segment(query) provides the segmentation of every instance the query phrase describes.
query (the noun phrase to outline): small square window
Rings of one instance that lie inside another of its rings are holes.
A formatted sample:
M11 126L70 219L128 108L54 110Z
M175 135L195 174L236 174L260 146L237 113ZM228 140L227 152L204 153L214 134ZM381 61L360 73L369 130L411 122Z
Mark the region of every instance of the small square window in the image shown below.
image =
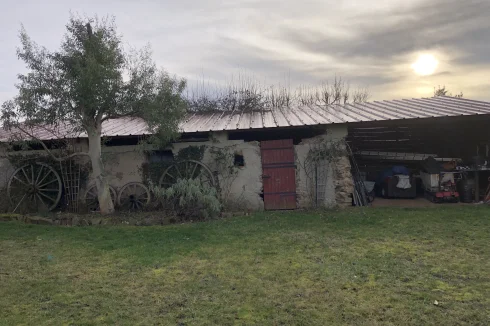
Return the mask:
M235 153L234 156L234 166L240 167L244 167L245 166L244 157L242 153Z

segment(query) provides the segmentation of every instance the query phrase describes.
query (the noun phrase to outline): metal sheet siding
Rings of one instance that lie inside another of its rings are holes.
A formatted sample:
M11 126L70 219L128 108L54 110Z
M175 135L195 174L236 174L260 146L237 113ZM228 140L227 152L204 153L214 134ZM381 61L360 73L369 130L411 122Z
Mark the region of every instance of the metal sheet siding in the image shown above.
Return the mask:
M467 111L457 109L451 109L446 106L432 103L428 104L424 102L419 101L419 99L415 99L411 100L403 100L405 106L416 108L420 110L424 110L427 112L432 112L432 117L450 116L463 115L467 115Z
M229 112L195 113L189 114L180 125L181 132L185 133L230 130L241 130L298 126L326 125L336 123L344 123L389 120L454 116L490 114L490 102L479 101L462 98L441 96L440 97L371 102L324 106L315 105L285 108L275 108L269 111L262 111L245 112L237 111ZM149 131L143 119L127 117L105 121L102 127L103 135L112 137L149 134ZM37 138L45 140L64 138L86 137L85 133L75 132L71 126L62 124L53 132L48 128L35 128L31 131ZM7 131L0 128L0 141L8 141L14 135L25 138L20 131Z

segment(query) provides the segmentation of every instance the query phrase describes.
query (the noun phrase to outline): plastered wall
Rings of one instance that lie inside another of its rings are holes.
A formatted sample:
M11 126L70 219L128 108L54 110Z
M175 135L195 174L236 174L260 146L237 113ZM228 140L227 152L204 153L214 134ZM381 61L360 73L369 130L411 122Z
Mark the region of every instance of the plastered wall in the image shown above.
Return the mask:
M225 173L217 173L222 191L223 198L230 209L251 210L263 210L263 201L260 195L262 192L262 169L259 142L245 142L242 140L228 140L227 132L220 132L218 133L213 133L211 139L205 142L181 143L174 144L172 150L175 156L182 149L189 146L198 146L205 145L207 148L204 154L203 163L210 167L211 171L216 171L218 164L215 162L210 150L211 147L220 148L229 153L236 153L244 156L244 166L235 168L236 175L229 176ZM227 163L233 166L233 160ZM223 174L225 174L225 178L223 180Z
M316 171L317 183L313 174L306 167L306 159L311 148L322 142L341 140L347 135L347 127L343 125L332 125L326 128L326 133L316 137L302 140L300 144L294 146L296 163L296 173L297 203L299 208L307 208L320 205L329 207L339 205L348 205L352 188L352 180L350 172L350 164L347 157L338 160L335 167L330 164L326 164ZM236 173L232 176L223 177L223 173L216 173L228 209L251 210L263 210L264 206L262 196L262 167L259 141L245 142L241 140L229 140L226 132L214 132L209 141L200 142L175 143L171 149L174 156L185 147L205 145L207 149L204 154L203 161L212 171L217 171L218 165L214 160L210 148L219 148L228 152L243 155L244 166L235 168ZM103 147L103 159L109 179L109 183L118 190L128 182L141 182L141 165L146 162L146 156L140 151L138 146L125 146ZM8 160L0 158L0 170L2 174L0 181L0 187L4 187L11 172ZM81 146L88 147L86 140L82 140ZM226 164L233 165L233 160Z

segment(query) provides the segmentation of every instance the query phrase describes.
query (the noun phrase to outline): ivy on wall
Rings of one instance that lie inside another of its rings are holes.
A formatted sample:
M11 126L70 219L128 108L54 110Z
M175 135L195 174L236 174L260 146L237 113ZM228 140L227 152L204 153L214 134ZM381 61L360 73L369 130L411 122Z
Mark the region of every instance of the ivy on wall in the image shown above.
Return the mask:
M141 176L144 183L149 184L149 183L158 184L161 177L165 170L172 165L177 162L188 160L193 160L197 161L202 162L206 148L205 144L200 146L189 146L184 148L179 151L173 160L158 162L147 162L142 164L140 171Z
M337 164L342 157L348 156L347 145L344 139L339 140L324 140L317 143L311 144L306 158L302 166L307 178L306 181L308 185L308 195L312 203L317 206L323 205L323 196L327 190L326 188L328 183L328 171L329 167L332 169L333 177L338 173Z
M158 185L160 178L166 169L177 162L188 160L193 160L202 162L206 151L209 153L210 161L206 163L214 175L216 180L216 188L224 205L237 205L231 201L231 188L238 175L240 167L235 164L235 156L237 152L237 145L226 146L204 145L198 146L189 146L184 148L179 151L173 160L158 162L147 162L142 165L141 170L142 180L149 185Z
M206 145L203 145L199 146L189 146L182 149L177 153L176 157L176 161L193 160L201 162L203 159L205 151L207 146Z

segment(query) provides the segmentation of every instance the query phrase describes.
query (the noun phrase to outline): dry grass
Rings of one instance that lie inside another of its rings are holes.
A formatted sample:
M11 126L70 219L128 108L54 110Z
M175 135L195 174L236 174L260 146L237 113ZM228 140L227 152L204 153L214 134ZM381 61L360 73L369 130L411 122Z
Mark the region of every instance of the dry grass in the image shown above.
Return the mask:
M490 234L490 209L482 207L453 207L449 208L421 209L370 209L363 216L360 211L267 213L210 222L181 225L142 227L123 226L69 228L20 224L11 222L0 224L0 323L5 325L24 324L28 325L61 324L91 325L95 324L142 325L154 324L173 325L337 325L490 325L490 251L488 241Z

